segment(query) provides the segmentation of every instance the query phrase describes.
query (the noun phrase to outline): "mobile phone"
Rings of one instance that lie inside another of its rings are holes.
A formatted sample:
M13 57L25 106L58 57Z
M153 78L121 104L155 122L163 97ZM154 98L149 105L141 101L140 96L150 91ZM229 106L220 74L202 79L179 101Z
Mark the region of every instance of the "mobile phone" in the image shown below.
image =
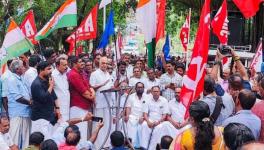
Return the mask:
M92 117L92 121L99 122L99 121L103 122L103 118L101 117Z

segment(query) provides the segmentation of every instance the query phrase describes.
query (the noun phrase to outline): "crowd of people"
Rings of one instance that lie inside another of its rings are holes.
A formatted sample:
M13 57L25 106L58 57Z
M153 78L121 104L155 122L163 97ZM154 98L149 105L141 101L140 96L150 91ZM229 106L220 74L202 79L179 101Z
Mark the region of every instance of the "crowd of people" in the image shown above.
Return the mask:
M159 56L155 68L148 68L146 58L123 53L121 59L117 62L110 56L106 56L98 53L92 56L88 54L81 54L77 56L69 56L57 53L51 49L46 49L41 54L34 54L26 53L7 62L7 70L1 76L1 99L0 134L0 150L85 150L105 148L116 150L131 149L153 150L157 149L184 150L211 150L264 149L264 111L263 107L264 87L264 74L257 73L252 70L248 71L234 51L232 50L232 62L229 68L223 68L221 61L224 56L217 52L214 65L206 67L206 75L204 81L204 90L202 95L194 100L188 109L182 103L180 97L182 82L186 67L183 59L173 58L169 61L165 60L163 55ZM95 121L95 116L103 119ZM185 118L187 110L189 117ZM107 136L110 131L111 135ZM108 91L110 89L115 92Z

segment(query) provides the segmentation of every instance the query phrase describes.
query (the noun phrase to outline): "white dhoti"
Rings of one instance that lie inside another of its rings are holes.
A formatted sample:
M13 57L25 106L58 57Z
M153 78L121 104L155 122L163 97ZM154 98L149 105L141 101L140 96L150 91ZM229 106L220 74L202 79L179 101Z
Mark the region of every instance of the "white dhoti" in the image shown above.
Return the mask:
M164 122L160 124L153 128L149 128L146 121L145 120L141 126L141 133L140 146L149 150L155 150L158 143L160 143L161 139L163 136L177 133L177 129L176 129L168 122ZM170 129L166 127L173 127L173 129ZM174 132L172 133L168 133L172 131ZM173 130L174 129L176 130Z
M17 146L21 149L25 149L24 148L28 147L29 141L30 132L31 128L31 119L28 117L15 117L10 119L10 126L9 133L14 143L14 144L19 145Z
M102 117L103 119L104 125L100 130L94 145L95 145L96 149L99 149L100 147L103 143L107 135L107 131L108 131L110 127L109 120L110 119L109 114L109 109L107 108L95 108L94 111L94 116L98 117ZM108 137L107 136L107 140L104 146L102 147L107 147L111 146L110 142L110 138ZM113 121L111 121L111 125L112 127L111 126L109 137L110 135L114 129L113 125ZM97 122L94 122L93 125L93 131L96 127Z
M71 120L73 118L81 118L85 117L86 113L87 115L88 110L85 110L81 108L74 106L70 108L70 116ZM84 141L88 140L88 122L81 122L77 124L76 124L79 128L81 135L81 140L86 140Z
M169 121L164 121L166 122L163 122L154 128L151 139L149 146L149 150L156 149L156 145L161 142L161 139L162 137L167 135L172 137L173 138L177 137L177 135L181 133L185 130L191 127L190 125L186 125L185 127L178 129L173 126Z
M70 117L70 102L59 102L60 107L60 111L63 121L68 121Z
M131 138L132 142L132 144L135 148L139 148L140 146L140 144L139 139L141 135L140 131L141 133L141 126L138 122L138 119L133 119L130 117L128 121L125 125L126 126L126 130L128 138Z
M54 129L54 126L48 121L44 119L39 119L35 121L32 121L32 126L31 133L36 132L40 132L44 135L44 139L47 140L47 139L51 139Z

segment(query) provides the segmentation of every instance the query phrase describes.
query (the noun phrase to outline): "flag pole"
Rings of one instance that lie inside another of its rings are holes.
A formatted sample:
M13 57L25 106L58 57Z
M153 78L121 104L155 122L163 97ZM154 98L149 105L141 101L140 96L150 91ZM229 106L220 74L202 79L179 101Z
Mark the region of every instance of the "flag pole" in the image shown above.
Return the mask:
M76 49L77 41L77 27L76 30L74 32L75 38L74 42L75 56L77 56L77 47Z
M106 6L104 6L103 11L103 30L104 32L106 21Z
M185 69L187 72L187 68L189 67L187 67L189 62L188 59L189 55L188 54L188 48L190 41L190 30L191 32L190 28L191 30L190 24L191 26L191 11L192 11L190 7L189 9L188 15L189 19L188 17L189 23L189 30L188 37L187 46L186 53L185 58L186 56L186 62Z

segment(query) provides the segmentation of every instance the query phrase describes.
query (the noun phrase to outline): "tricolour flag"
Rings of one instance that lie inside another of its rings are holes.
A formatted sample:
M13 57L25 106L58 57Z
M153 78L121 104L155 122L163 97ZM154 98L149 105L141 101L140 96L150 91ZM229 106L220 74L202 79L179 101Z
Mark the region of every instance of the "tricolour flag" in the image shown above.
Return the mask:
M224 0L222 5L215 16L214 19L213 19L211 24L213 29L213 33L217 36L221 44L226 45L227 45L229 32L228 29L228 22L229 22L227 17L228 15L227 8L227 4L226 0Z
M189 14L188 14L184 23L181 29L180 34L180 39L183 47L186 52L188 49L189 40L190 30L190 25L191 11L189 11Z
M35 39L38 40L40 40L46 38L49 34L55 30L60 28L67 27L76 26L77 24L77 9L76 0L67 0L59 9L49 21L37 34Z
M25 36L21 30L12 18L11 20L6 34L2 45L0 50L0 54L1 66L5 64L6 63L8 59L10 59L14 57L17 57L26 52L31 48L32 48L32 44Z
M159 54L162 50L164 46L165 42L165 20L166 16L165 18L166 12L165 10L166 6L166 0L157 0L157 24L156 31L157 29L156 34L156 54Z
M183 78L183 86L180 95L181 100L186 108L185 118L187 118L190 104L196 99L198 98L198 97L203 91L205 72L208 55L209 48L210 26L210 0L205 0L205 1L200 17L199 27L197 33L195 42L191 59L187 73Z
M248 19L249 18L255 16L255 15L258 11L260 6L260 3L264 1L262 0L233 0L233 1L235 4L237 6L244 16L244 17Z
M250 68L251 69L253 69L257 72L261 72L261 66L263 58L263 57L262 53L263 54L262 50L263 52L262 38L261 38L257 47L255 56L254 57L251 63Z
M20 28L24 34L32 43L32 44L36 44L38 43L35 39L35 35L37 34L37 30L36 28L34 16L33 10L30 10L25 18L22 23L21 22Z
M85 18L81 23L79 26L66 40L70 45L69 53L70 55L73 51L75 44L75 42L80 42L78 41L84 40L93 39L97 37L97 20L98 4L96 4L92 9L91 11Z
M155 53L155 44L156 30L157 24L156 26L157 21L156 8L156 0L139 0L136 11L136 17L137 23L141 29L144 35L145 43L146 41L146 46L148 50L148 65L151 69L152 68L154 67Z

